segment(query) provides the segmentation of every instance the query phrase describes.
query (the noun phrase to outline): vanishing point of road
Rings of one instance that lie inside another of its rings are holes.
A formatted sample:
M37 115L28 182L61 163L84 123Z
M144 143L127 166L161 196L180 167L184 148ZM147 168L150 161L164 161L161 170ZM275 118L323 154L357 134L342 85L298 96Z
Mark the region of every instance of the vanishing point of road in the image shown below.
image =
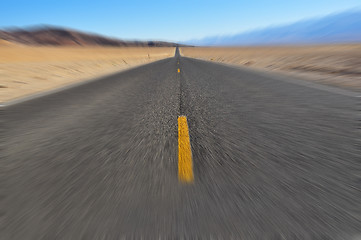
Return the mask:
M0 214L0 239L67 239L332 239L358 239L361 235L361 169L360 98L353 92L301 81L282 76L222 65L180 56L177 48L175 56L47 95L1 107Z

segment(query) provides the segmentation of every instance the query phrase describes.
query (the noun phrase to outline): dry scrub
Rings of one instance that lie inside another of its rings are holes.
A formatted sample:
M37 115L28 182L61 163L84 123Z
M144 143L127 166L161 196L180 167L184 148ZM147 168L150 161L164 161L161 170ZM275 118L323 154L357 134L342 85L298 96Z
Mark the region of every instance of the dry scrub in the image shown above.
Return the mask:
M361 44L355 44L353 45L335 45L313 46L283 47L249 47L227 48L203 48L199 47L193 48L181 48L181 54L185 56L190 57L213 61L222 62L229 64L239 65L261 69L291 74L295 76L321 83L338 86L360 91L361 89Z
M51 89L79 81L122 70L131 67L174 56L174 48L122 48L88 47L35 47L0 45L0 102L6 101L42 91Z

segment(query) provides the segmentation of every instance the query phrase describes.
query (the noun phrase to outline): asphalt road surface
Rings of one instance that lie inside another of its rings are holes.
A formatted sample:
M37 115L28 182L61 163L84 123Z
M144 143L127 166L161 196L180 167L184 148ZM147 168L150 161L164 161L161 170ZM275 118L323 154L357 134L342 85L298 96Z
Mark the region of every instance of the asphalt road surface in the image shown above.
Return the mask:
M351 92L311 85L285 78L179 56L177 51L175 57L159 61L55 93L1 108L0 239L32 240L49 239L280 239L361 239L361 138L360 121L361 99ZM181 183L178 179L178 130L177 119L179 115L187 116L193 157L194 183Z

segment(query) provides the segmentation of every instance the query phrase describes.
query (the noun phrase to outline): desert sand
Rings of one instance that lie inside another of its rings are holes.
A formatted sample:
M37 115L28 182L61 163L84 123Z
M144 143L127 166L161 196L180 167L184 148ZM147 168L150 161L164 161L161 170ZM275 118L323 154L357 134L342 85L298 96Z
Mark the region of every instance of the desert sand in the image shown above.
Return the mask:
M205 47L181 48L180 51L183 56L191 57L206 60L247 67L269 71L273 71L324 84L336 86L358 91L361 91L361 44L351 44L349 45L331 45L268 47L233 47L227 48Z
M36 93L56 88L77 82L123 70L131 67L174 56L175 49L171 47L154 48L141 48L97 47L33 47L4 43L0 45L0 102L4 102Z

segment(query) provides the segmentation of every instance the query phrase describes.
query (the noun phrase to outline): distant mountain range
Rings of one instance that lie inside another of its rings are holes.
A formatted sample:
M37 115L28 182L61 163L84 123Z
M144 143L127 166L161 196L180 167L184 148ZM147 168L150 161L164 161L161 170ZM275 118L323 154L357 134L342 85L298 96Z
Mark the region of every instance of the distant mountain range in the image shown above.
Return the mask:
M79 31L56 27L41 26L43 27L34 27L26 29L13 29L0 31L0 44L13 44L13 43L26 45L47 46L102 46L125 47L173 47L180 44L160 41L126 41L94 34L85 33Z
M251 31L233 35L225 36L218 36L208 37L203 39L187 41L186 44L205 46L226 46L249 45L259 45L310 44L348 43L352 43L361 42L361 11L348 11L342 13L330 15L322 18L306 20L287 25L275 27L270 27L258 30Z

